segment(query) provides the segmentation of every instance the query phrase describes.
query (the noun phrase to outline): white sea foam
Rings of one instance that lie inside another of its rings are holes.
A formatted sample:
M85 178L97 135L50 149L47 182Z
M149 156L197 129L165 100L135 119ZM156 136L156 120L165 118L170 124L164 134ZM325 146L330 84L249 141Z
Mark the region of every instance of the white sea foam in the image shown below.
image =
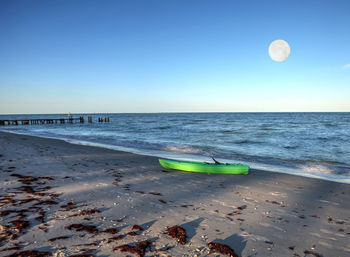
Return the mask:
M304 165L298 166L300 167L298 168L307 172L315 173L332 174L332 169L329 167L323 165L308 164Z
M177 153L181 153L196 154L200 153L203 151L200 149L188 146L178 146L170 145L165 147L164 146L163 150Z

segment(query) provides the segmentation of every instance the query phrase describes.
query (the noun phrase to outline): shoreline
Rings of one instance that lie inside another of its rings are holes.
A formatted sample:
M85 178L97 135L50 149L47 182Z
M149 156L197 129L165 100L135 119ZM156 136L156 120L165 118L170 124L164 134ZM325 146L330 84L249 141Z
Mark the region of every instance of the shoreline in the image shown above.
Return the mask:
M173 171L163 172L156 157L142 155L96 147L72 144L58 139L50 139L4 132L0 132L0 173L2 177L0 193L1 216L0 251L7 256L21 251L38 250L62 256L86 253L95 256L124 256L129 254L121 251L123 245L135 246L134 244L145 241L151 244L145 248L145 256L195 256L206 256L210 250L209 243L214 242L226 244L240 256L303 256L310 251L325 256L344 256L350 253L350 249L347 245L350 235L350 185L342 183L273 172L252 169L249 175L242 176L230 175L197 174ZM186 244L180 243L167 234L167 228L180 225L187 232ZM20 229L16 226L15 219L27 222L28 227ZM90 230L80 225L90 226Z
M193 154L179 153L175 153L167 152L159 150L144 150L140 149L121 146L110 145L103 143L94 142L81 140L77 139L57 138L48 136L40 135L31 135L23 133L12 131L6 131L0 130L0 132L13 134L20 135L36 137L55 140L59 140L67 143L77 145L94 147L106 149L114 151L125 152L134 154L139 155L143 155L151 157L161 158L165 158L178 160L199 161L208 161L201 156ZM286 174L308 178L318 179L333 182L346 184L350 184L350 177L346 176L340 178L335 175L330 175L325 174L321 175L314 172L309 173L295 168L286 167L259 163L246 162L242 162L254 168L251 169L257 170L277 173ZM223 158L219 158L224 162L241 162Z

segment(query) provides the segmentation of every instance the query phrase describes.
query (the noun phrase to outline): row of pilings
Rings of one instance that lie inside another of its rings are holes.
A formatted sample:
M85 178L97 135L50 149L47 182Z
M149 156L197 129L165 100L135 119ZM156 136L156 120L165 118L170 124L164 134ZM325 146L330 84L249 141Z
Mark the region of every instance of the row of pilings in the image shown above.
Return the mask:
M11 125L34 125L53 124L64 124L69 123L67 124L80 123L84 123L85 121L84 117L82 116L75 118L74 119L70 113L67 118L44 119L22 119L14 120L16 119L10 120L11 119L5 120L0 120L0 126ZM103 118L99 117L97 122L110 122L110 118L109 117L105 117ZM88 122L92 124L93 120L92 118L89 114L88 118Z

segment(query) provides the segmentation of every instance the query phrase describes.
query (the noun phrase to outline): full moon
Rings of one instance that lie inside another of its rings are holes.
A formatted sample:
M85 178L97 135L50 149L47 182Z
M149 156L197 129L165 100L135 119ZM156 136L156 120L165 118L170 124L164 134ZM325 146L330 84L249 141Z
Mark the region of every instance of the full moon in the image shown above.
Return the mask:
M286 41L282 40L276 40L272 42L269 47L269 55L271 58L273 60L277 62L282 62L286 60L290 54L290 47L288 43Z

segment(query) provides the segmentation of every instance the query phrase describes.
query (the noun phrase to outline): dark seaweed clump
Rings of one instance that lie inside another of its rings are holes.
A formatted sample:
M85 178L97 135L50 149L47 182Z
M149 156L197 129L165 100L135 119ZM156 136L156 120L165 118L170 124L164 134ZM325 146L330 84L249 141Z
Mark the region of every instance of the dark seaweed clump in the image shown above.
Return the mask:
M136 224L134 226L133 224L132 230L137 230L142 231L143 230L142 227Z
M176 225L176 226L171 227L166 230L167 234L176 239L177 239L178 242L183 245L186 244L186 239L187 237L185 229L184 229L181 227Z
M100 232L112 234L116 234L120 231L118 229L114 228L110 228L106 229Z
M66 227L69 230L75 229L77 231L85 231L90 233L97 234L99 232L96 226L92 225L76 224L72 224Z
M210 249L221 253L232 257L239 257L234 251L233 249L232 249L228 246L224 244L217 243L211 242L212 243L208 243L208 245Z
M151 243L151 242L146 240L140 242L135 245L131 245L127 244L115 247L113 250L119 250L123 252L127 252L136 254L140 257L143 257L145 254L148 247L150 247Z

